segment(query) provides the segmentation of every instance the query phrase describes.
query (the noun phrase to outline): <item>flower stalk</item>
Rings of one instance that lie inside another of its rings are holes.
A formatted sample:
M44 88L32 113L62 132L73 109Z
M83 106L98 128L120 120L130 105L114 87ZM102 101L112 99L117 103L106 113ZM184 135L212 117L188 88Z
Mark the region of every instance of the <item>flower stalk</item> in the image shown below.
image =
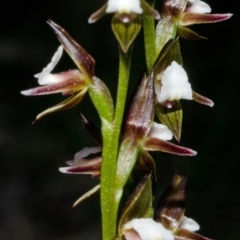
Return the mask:
M119 46L119 70L118 83L117 98L116 103L114 120L110 123L103 121L102 122L103 148L102 160L101 175L101 198L102 220L102 233L103 239L111 239L116 235L117 222L118 204L116 204L115 195L115 184L117 164L117 160L119 148L119 142L124 111L128 87L131 59L131 49L126 55Z

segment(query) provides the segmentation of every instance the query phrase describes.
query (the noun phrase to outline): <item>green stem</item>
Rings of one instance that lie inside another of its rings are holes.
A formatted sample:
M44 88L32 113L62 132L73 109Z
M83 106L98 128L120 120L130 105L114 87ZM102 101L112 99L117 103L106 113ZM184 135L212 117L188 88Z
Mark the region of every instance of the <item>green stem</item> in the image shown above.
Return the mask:
M147 67L148 73L150 73L153 67L154 63L156 59L156 52L155 47L156 49L155 42L155 28L154 19L151 17L145 14L144 13L142 17L143 21L143 30L144 36L145 54ZM154 6L154 2L155 1L151 0L146 1L152 6Z
M119 66L119 75L116 106L114 121L110 123L102 119L103 148L102 156L101 179L101 199L102 221L102 232L103 240L112 240L116 234L117 226L117 220L118 208L115 202L115 184L117 161L120 135L127 93L129 77L130 69L131 56L131 52L125 55L120 48L119 53L120 53Z
M117 97L115 115L115 120L114 118L115 124L115 128L119 137L120 134L123 117L125 106L126 99L128 87L129 78L131 61L131 49L129 49L129 51L126 55L119 47L119 75L118 86Z
M102 222L102 232L103 240L112 240L116 233L116 221L117 219L116 212L113 208L114 194L114 181L116 173L117 146L115 145L114 136L113 132L114 132L113 124L110 124L106 122L102 121L103 146L102 158L101 175L101 189L100 194L101 200Z

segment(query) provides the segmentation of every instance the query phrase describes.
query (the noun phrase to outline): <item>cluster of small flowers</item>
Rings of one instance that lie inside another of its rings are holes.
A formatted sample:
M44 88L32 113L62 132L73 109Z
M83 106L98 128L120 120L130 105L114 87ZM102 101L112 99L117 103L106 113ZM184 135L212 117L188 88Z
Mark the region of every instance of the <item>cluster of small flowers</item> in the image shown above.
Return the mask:
M213 106L213 102L193 91L186 72L178 58L174 54L166 61L165 56L175 51L175 46L179 53L178 39L173 41L169 37L163 45L168 44L163 50L157 53L158 57L149 76L143 78L129 108L129 113L125 119L122 136L123 140L132 138L133 148L139 147L140 151L139 158L144 158L149 166L153 166L151 157L146 151L162 151L174 154L189 156L193 156L197 153L190 149L178 146L169 142L173 136L179 141L181 133L181 116L177 117L177 121L173 123L169 114L168 123L164 121L163 114L156 110L157 115L163 124L153 122L156 104L159 109L171 109L175 107L180 99L194 100L209 106ZM41 86L20 92L25 96L58 93L71 96L66 100L44 111L37 116L36 120L50 113L70 108L77 105L91 88L97 88L108 99L106 87L103 82L95 76L95 61L83 48L76 43L64 29L52 21L47 21L55 32L61 43L49 64L40 73L35 75ZM161 28L162 20L170 22L169 28L177 28L176 32L180 37L192 39L202 39L204 38L184 26L202 23L212 23L222 21L230 18L232 14L210 14L211 8L205 2L197 0L181 0L176 5L176 0L164 0L163 9L161 15L144 0L109 0L104 6L90 16L89 23L95 22L104 15L108 13L114 13L113 19L120 20L121 24L130 24L143 13L151 16L159 21L157 28ZM123 225L121 234L127 240L150 240L197 239L204 240L208 239L192 232L199 230L199 225L194 221L184 216L184 208L175 219L172 214L164 215L164 209L156 214L155 220L148 218L134 218ZM100 177L102 156L86 159L91 154L98 154L102 149L101 133L92 133L99 147L86 148L76 153L73 160L66 162L70 167L62 167L58 170L64 173L77 174L90 174L94 177ZM51 73L61 58L64 48L79 68L56 74ZM186 180L175 175L172 185L180 186L176 190L181 192L183 188L178 183ZM124 52L128 52L129 44L126 48L119 37L120 44ZM81 114L81 119L85 125L91 125L89 121ZM169 220L171 224L164 224L164 221L160 220L163 216ZM99 186L92 190L91 194L99 190ZM171 190L167 197L172 197ZM146 105L149 109L145 112ZM136 127L141 130L136 131ZM171 227L175 223L175 227Z

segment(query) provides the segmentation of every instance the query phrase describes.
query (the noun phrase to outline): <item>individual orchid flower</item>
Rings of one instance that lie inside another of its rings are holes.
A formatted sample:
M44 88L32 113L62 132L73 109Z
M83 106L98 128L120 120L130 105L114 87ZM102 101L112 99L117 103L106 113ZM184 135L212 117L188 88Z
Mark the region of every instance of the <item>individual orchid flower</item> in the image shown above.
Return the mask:
M154 68L155 93L156 93L155 103L156 109L156 114L160 121L169 128L172 132L177 141L180 141L181 136L182 124L182 108L179 100L182 99L193 100L197 102L211 107L214 105L213 101L199 94L192 90L191 84L189 83L187 74L185 70L182 66L183 65L179 42L178 38L174 40L169 40L165 46L160 53L155 63Z
M96 157L89 159L85 159L91 154L95 154L101 152L101 147L86 147L81 150L75 154L74 159L66 162L66 163L71 166L67 167L63 167L59 168L59 171L63 173L72 174L89 174L93 176L94 177L98 177L100 176L101 166L101 156Z
M163 4L163 8L162 15L165 17L169 16L173 17L175 22L179 22L178 23L183 26L186 26L194 24L209 23L213 23L226 20L230 18L233 14L206 14L211 12L211 9L209 5L202 1L196 0L165 0Z
M62 102L44 111L37 116L36 119L37 120L46 115L54 112L71 108L77 105L83 98L88 90L91 99L98 111L101 118L111 122L113 118L113 102L109 90L103 82L94 75L95 69L95 60L79 45L71 37L64 29L49 19L48 23L57 36L61 44L51 61L41 73L35 75L38 79L38 83L43 86L23 91L21 93L27 96L49 94L61 92L64 95L72 95ZM57 74L50 74L60 59L62 55L63 47L78 67L78 69L68 71Z
M187 177L182 177L176 173L173 178L172 182L163 194L160 200L154 219L144 217L144 214L139 214L137 211L133 213L137 216L141 216L143 217L132 218L120 228L120 235L124 237L125 240L182 240L211 240L196 233L200 228L199 224L192 219L184 216L186 200L186 193L185 186L186 188ZM141 198L145 199L142 193L142 195L134 193L139 199L132 200L131 204L132 208L144 210L140 208ZM134 215L127 212L123 214L124 218L120 220L124 223L124 219L128 219ZM136 189L140 188L138 186Z
M102 147L85 147L74 155L74 159L66 162L69 166L67 167L60 167L59 170L60 172L68 174L90 174L93 178L100 177L102 157L101 156L97 156L90 158L85 158L92 154L96 154L102 151ZM79 204L86 199L99 192L100 188L100 184L98 184L80 197L74 203L72 207L74 208L75 207Z
M197 33L186 27L195 24L214 23L223 21L228 19L233 15L229 13L225 14L210 14L211 10L210 6L206 3L202 1L196 0L166 0L163 2L163 6L161 14L162 17L158 24L156 28L156 51L158 55L162 49L167 42L171 39L173 39L178 35L182 38L186 39L199 40L205 40L208 38L198 35Z
M155 91L157 98L157 102L171 109L175 102L181 99L194 100L202 104L212 107L214 104L211 100L196 93L192 90L191 85L188 81L188 77L186 72L182 65L182 61L179 44L179 40L178 39L174 40L170 40L166 45L162 52L160 53L159 57L156 62L154 67L155 81Z
M108 13L115 13L113 18L119 18L122 22L127 23L129 22L138 15L142 14L144 12L157 20L161 18L160 17L159 13L155 10L144 0L108 0L108 2L104 4L101 8L91 15L88 21L89 23L93 23L95 22L103 16Z
M185 240L209 240L211 239L207 238L195 233L196 230L197 232L200 228L200 226L192 219L184 216L180 223L179 224L179 229L176 230L176 232L173 232L164 227L160 222L157 222L150 218L144 218L134 219L124 225L123 230L124 239L127 240L180 240L184 239Z
M172 140L172 134L168 127L154 122L153 123L153 119L155 111L155 97L154 88L153 73L147 78L144 76L141 82L138 87L127 113L125 121L125 125L123 131L123 139L131 139L137 143L143 150L150 151L161 151L179 155L193 156L196 155L196 152L190 149L178 146L167 141Z
M66 109L73 107L79 103L83 98L89 87L93 82L95 63L94 59L80 46L75 42L67 32L55 23L49 20L48 23L53 30L54 30L62 45L60 45L58 49L52 58L51 62L43 69L41 73L35 75L38 80L39 85L44 85L42 86L20 92L24 95L28 96L50 94L57 93L61 93L64 95L72 95L64 101L44 111L37 116L36 119L37 120L46 115L53 112ZM51 73L56 65L59 61L61 57L63 52L63 47L77 65L79 69L70 70L56 74Z

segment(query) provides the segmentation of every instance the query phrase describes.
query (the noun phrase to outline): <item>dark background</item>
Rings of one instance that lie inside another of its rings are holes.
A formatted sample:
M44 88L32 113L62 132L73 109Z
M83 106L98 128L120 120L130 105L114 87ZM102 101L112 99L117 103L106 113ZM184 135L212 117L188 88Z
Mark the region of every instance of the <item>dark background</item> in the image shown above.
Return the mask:
M27 97L20 95L20 91L37 85L33 75L39 72L49 62L59 43L53 32L46 23L46 19L51 19L64 27L96 60L96 75L106 82L114 95L116 91L118 64L117 46L110 28L111 15L106 16L93 25L88 25L87 20L91 13L98 9L106 1L94 0L82 1L78 0L58 1L2 1L0 13L0 157L1 164L0 173L0 239L18 240L59 239L63 240L88 239L101 239L99 195L93 197L73 210L70 210L71 205L79 196L98 183L98 180L79 175L65 175L58 172L58 168L65 165L65 161L71 159L75 153L85 146L94 146L94 143L81 124L77 114L78 109L100 125L97 115L88 97L85 98L82 104L73 109L48 116L33 125L31 123L39 112L63 100L60 94L37 97ZM161 153L155 155L159 171L157 195L160 195L176 171L189 175L188 190L188 199L186 215L195 219L201 226L201 234L220 240L238 240L240 235L240 207L239 168L240 154L239 137L240 133L239 116L240 65L239 61L240 45L240 33L239 29L240 17L238 0L225 1L209 0L214 13L224 13L231 12L235 15L228 21L216 24L192 26L198 33L209 38L209 42L181 41L184 66L188 73L190 81L195 91L215 101L213 109L190 101L182 101L184 112L183 132L181 145L189 147L199 152L195 158L180 157ZM131 79L131 91L144 65L142 32L134 46ZM75 68L73 63L65 53L56 68L56 72Z

